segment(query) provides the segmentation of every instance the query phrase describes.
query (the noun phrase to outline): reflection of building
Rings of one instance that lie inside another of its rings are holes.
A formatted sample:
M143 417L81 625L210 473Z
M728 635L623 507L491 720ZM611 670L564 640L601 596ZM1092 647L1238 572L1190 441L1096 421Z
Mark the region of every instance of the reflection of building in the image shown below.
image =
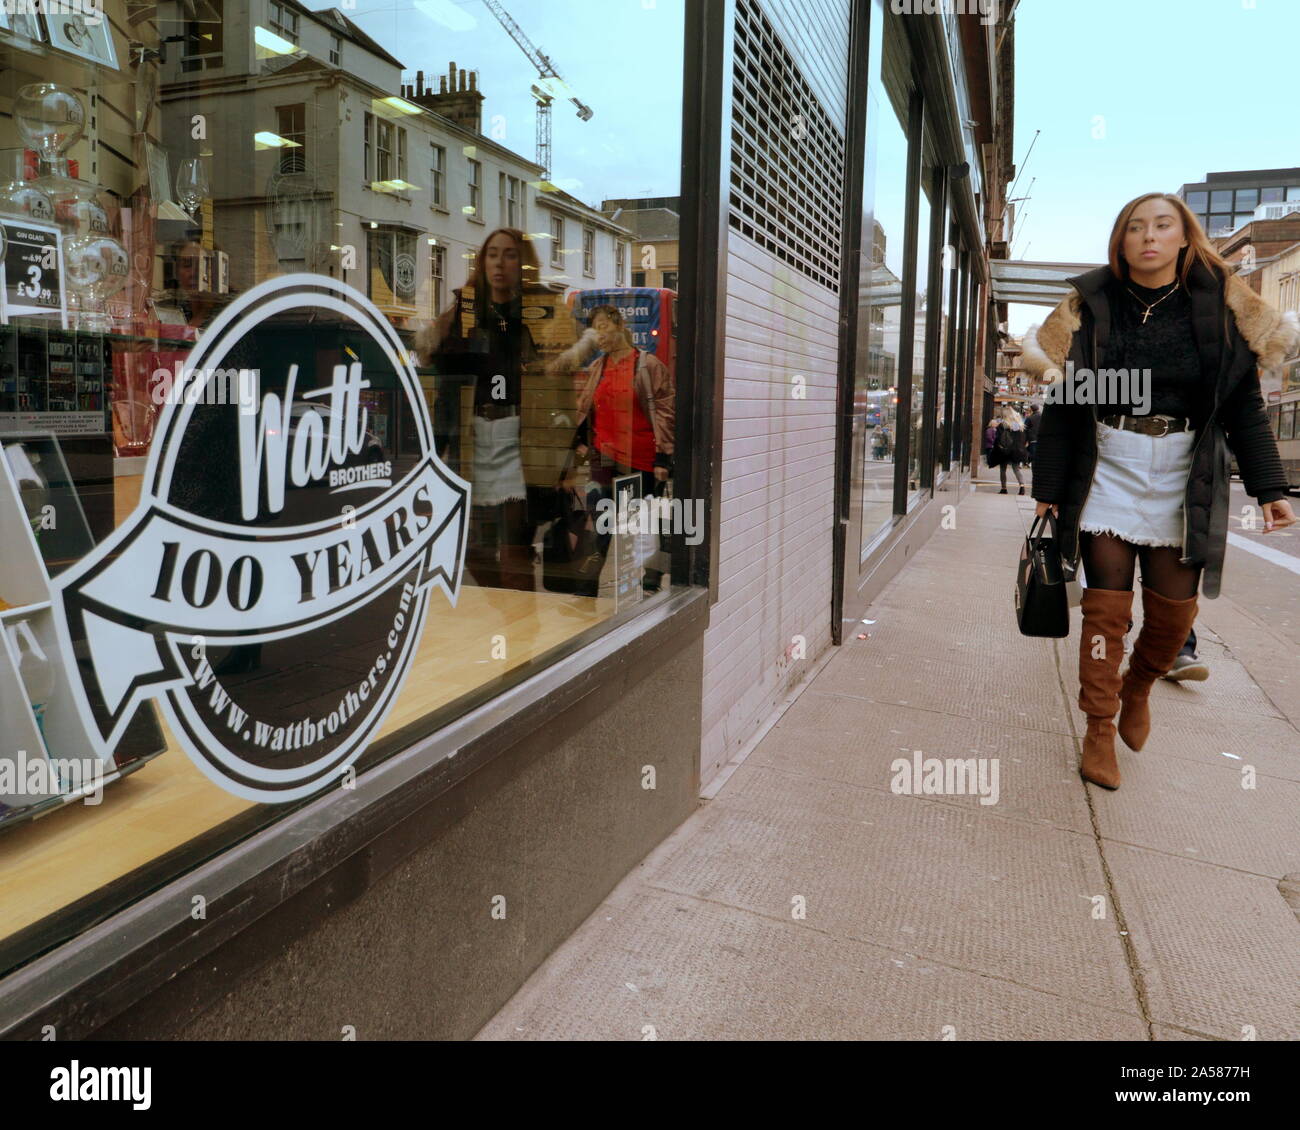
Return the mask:
M403 85L401 64L336 8L316 12L288 0L268 7L265 23L227 21L217 36L190 40L187 54L170 55L163 66L164 137L189 139L196 111L206 120L200 134L232 122L252 133L250 162L220 162L210 169L212 201L203 242L219 246L230 255L232 289L240 290L269 275L306 271L334 275L363 290L394 319L424 318L448 304L451 290L467 278L482 240L497 226L520 227L536 238L544 277L567 287L609 287L628 252L628 232L541 178L541 167L482 133L482 94L475 73L452 65L436 86L420 71ZM190 152L174 144L169 153L173 173L183 155L209 155L212 141L199 137Z
M1215 243L1221 256L1238 267L1257 290L1258 279L1252 279L1249 273L1266 260L1284 251L1300 240L1300 213L1277 220L1253 220Z
M680 197L610 199L602 202L601 209L610 219L635 234L631 263L631 285L677 290L678 286L679 258Z
M1256 170L1210 173L1203 182L1183 184L1177 193L1195 214L1208 235L1215 237L1227 235L1254 219L1277 219L1286 209L1284 205L1300 208L1300 168L1285 169Z

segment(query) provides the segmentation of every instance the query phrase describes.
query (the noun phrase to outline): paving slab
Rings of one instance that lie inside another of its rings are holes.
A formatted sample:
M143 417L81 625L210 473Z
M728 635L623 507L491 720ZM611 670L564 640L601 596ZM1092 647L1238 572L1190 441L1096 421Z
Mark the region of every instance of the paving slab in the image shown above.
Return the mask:
M955 727L951 715L909 707L876 703L864 727L860 699L809 690L789 710L748 759L754 763L831 782L888 791L896 774L892 764L899 758L910 759L918 749L925 757L997 759L999 795L995 807L998 814L1091 835L1091 820L1084 790L1079 787L1076 745L1068 735L974 720ZM934 796L931 800L961 807L986 807L977 794Z
M1213 677L1198 685L1156 684L1152 700L1155 727L1143 752L1120 751L1125 783L1116 793L1083 784L1076 772L1082 718L1076 708L1079 610L1067 640L1025 639L1016 630L1011 598L1015 564L1033 501L981 492L962 500L955 529L937 531L877 599L858 627L710 800L641 863L481 1032L481 1038L790 1038L1219 1040L1300 1038L1300 923L1277 891L1279 876L1300 870L1300 710L1283 692L1300 684L1295 648L1250 609L1229 600L1203 601L1198 631ZM985 806L975 794L901 795L892 762L918 749L927 757L998 759L998 802ZM1241 788L1246 766L1255 771L1254 789Z
M1139 1017L1049 992L1038 992L928 960L913 953L830 936L804 924L758 916L731 907L671 893L643 889L624 905L604 907L590 918L477 1036L483 1040L682 1040L840 1039L845 1040L998 1040L1021 1039L1144 1040L1148 1029Z
M1270 878L1109 842L1104 848L1141 968L1153 1021L1173 1025L1217 1039L1240 1040L1252 1034L1255 1039L1300 1040L1300 923Z

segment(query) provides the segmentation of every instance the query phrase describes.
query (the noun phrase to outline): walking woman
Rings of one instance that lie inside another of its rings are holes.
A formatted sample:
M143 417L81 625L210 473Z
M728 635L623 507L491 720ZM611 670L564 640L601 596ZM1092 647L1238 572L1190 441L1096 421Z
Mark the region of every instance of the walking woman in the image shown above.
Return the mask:
M1023 418L1009 405L1005 405L996 421L996 432L993 445L994 457L998 460L1001 484L1000 494L1007 494L1007 469L1010 465L1019 486L1018 495L1025 495L1024 482L1019 467L1028 461L1028 440Z
M1149 192L1124 205L1110 235L1108 265L1071 279L1074 292L1025 338L1024 365L1050 380L1032 472L1037 514L1056 513L1063 560L1083 563L1087 587L1083 592L1079 706L1088 718L1080 773L1090 782L1112 789L1120 784L1113 719L1118 711L1118 733L1130 750L1140 750L1149 735L1149 689L1172 665L1196 617L1198 586L1208 599L1219 595L1229 509L1229 449L1236 456L1247 492L1262 504L1265 533L1294 523L1287 480L1262 401L1258 369L1272 370L1295 351L1300 331L1294 314L1281 315L1256 295L1210 245L1196 219L1179 197ZM1132 608L1135 563L1141 561L1143 622L1122 680L1119 671ZM1096 378L1101 367L1128 371L1109 391Z

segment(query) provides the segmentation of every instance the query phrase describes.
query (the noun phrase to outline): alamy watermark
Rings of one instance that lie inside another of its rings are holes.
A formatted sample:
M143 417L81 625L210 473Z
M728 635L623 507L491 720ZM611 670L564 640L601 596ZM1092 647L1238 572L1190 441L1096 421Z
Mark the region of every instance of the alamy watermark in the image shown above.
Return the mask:
M1095 370L1075 367L1072 360L1067 360L1064 374L1054 367L1043 374L1052 381L1043 392L1044 404L1107 405L1123 406L1126 415L1148 415L1151 410L1151 389L1152 381L1150 369L1102 368Z
M891 0L890 7L892 12L897 15L937 14L964 15L979 15L982 24L989 25L997 23L999 18L999 0Z
M899 757L891 763L891 791L898 795L978 795L983 806L997 804L1000 794L1000 760L996 758L927 758L917 749L911 759Z
M86 805L94 806L101 803L105 777L104 762L95 757L75 758L58 758L41 755L28 758L26 750L20 749L12 759L7 757L0 758L0 798L52 796L87 790L82 799Z
M596 530L602 537L615 533L635 534L684 535L685 544L694 546L703 542L704 504L702 499L690 499L651 497L626 499L623 506L618 505L614 499L603 498L596 505Z
M257 411L260 382L260 369L217 368L197 369L184 366L178 359L172 369L162 368L153 371L151 397L154 405L161 406L165 403L178 403L212 405L239 405L242 413L252 415Z

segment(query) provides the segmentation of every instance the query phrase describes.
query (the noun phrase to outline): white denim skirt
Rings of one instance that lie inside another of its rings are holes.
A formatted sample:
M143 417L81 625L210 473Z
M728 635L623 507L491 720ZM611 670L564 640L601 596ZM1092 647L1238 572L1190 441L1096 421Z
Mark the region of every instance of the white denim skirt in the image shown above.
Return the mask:
M1159 437L1114 428L1097 422L1098 459L1091 489L1080 517L1080 531L1112 534L1133 544L1149 546L1182 546L1184 493L1196 437L1195 432L1183 431Z

